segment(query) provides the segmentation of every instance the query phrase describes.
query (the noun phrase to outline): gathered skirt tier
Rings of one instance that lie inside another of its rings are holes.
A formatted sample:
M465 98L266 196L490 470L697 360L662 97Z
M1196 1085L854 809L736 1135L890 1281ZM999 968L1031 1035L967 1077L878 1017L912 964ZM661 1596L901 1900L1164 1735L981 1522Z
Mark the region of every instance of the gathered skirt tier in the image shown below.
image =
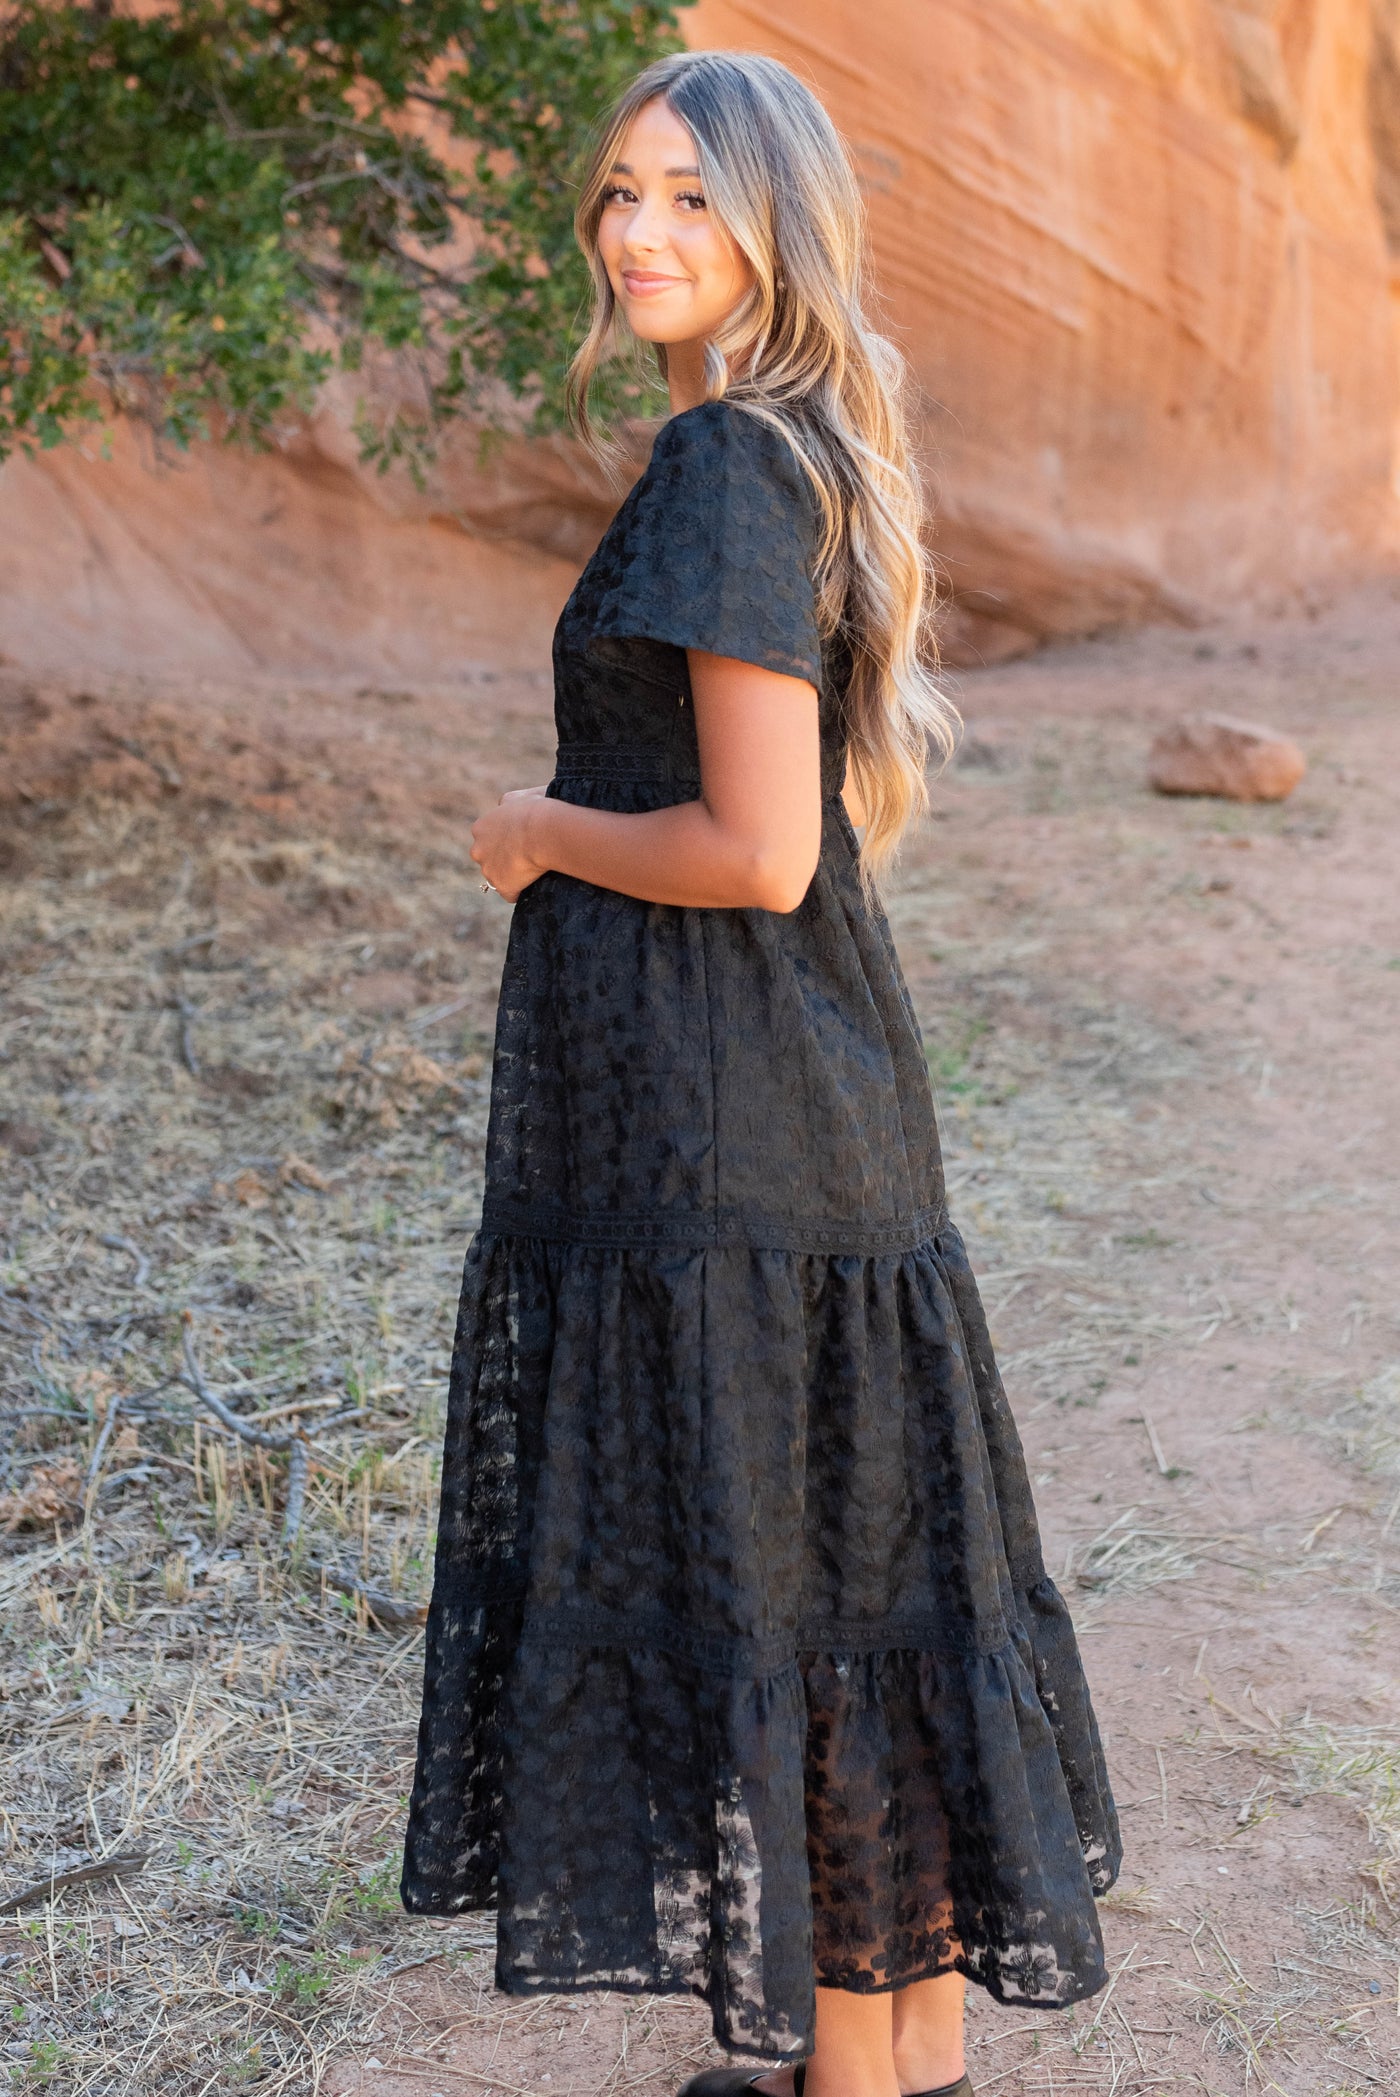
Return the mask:
M512 1993L594 1988L698 1993L724 2045L779 2059L810 2049L816 1985L874 1992L957 1969L1005 2003L1053 2008L1095 1991L1105 1978L1094 1896L1113 1882L1120 1849L1101 1748L1068 1611L1043 1566L1025 1467L960 1237L941 1212L917 1244L889 1252L810 1252L737 1244L616 1246L491 1229L489 1218L468 1252L455 1346L421 1728L402 1889L412 1913L496 1910L498 1984Z

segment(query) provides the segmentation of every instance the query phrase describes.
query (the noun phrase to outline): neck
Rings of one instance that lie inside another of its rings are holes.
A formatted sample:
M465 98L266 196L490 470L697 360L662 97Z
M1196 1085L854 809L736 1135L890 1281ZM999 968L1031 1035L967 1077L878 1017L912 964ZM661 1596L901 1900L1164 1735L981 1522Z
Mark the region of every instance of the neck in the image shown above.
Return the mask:
M704 341L697 340L666 345L667 382L671 411L675 415L702 403L706 397L704 362Z

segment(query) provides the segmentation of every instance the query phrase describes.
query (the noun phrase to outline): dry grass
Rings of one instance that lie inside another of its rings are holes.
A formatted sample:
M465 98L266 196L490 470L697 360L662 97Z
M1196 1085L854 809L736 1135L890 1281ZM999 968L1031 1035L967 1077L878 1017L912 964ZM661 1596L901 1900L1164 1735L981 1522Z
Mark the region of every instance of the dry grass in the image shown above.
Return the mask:
M299 846L230 829L178 840L160 821L111 808L36 834L29 879L0 893L8 992L0 1032L8 1202L0 1260L5 1448L0 1483L0 1642L6 1745L0 1824L0 1902L117 1855L145 1858L134 1874L91 1879L28 1904L0 1925L0 1996L12 2021L0 2070L11 2086L79 2093L314 2090L329 2055L373 2014L382 1977L428 1955L470 1960L470 1938L433 1936L401 1915L396 1880L421 1664L419 1629L380 1625L354 1587L392 1596L413 1616L430 1580L443 1388L457 1275L476 1200L487 1089L480 1043L498 968L499 930L440 857ZM222 1433L179 1380L184 1312L193 1312L203 1373L235 1412L305 1429L312 1459L303 1530L290 1559L279 1542L288 1460ZM338 1409L360 1417L328 1437L316 1425Z
M1195 1967L1181 1990L1203 2035L1204 2051L1222 2063L1231 2059L1243 2070L1244 2087L1294 2097L1302 2090L1324 2088L1330 2097L1355 2097L1392 2088L1395 2055L1386 2030L1396 2013L1390 1987L1394 1973L1394 1952L1351 1907L1320 1914L1298 1911L1307 1949L1288 1953L1274 1950L1267 1966L1246 1967L1214 1917L1201 1915L1191 1931L1177 1924ZM1299 2062L1300 2044L1313 2055L1311 2070Z
M1362 1726L1327 1725L1307 1717L1277 1724L1272 1735L1254 1750L1289 1768L1295 1795L1321 1793L1344 1800L1363 1819L1375 1856L1371 1871L1379 1901L1394 1923L1400 1913L1400 1740L1392 1733Z
M1329 1433L1347 1460L1358 1463L1365 1472L1382 1479L1400 1479L1400 1363L1392 1363L1336 1408L1326 1423Z
M454 845L373 836L338 845L178 801L149 808L32 808L21 840L25 879L0 886L0 1138L11 1201L0 1229L0 1403L9 1440L0 1471L0 1653L7 1728L0 1895L36 1897L0 1924L0 1997L14 2015L0 2085L74 2093L354 2090L347 2054L365 2062L375 2095L674 2087L678 2062L709 2056L691 2004L503 2003L489 1989L488 1923L437 1934L401 1917L394 1883L418 1692L419 1631L385 1626L331 1580L420 1603L426 1591L443 1383L459 1266L479 1195L487 1043L505 923ZM1023 1414L1085 1429L1058 1503L1087 1532L1069 1559L1079 1617L1141 1595L1144 1618L1200 1596L1214 1570L1336 1583L1335 1528L1240 1539L1207 1529L1168 1416L1131 1428L1143 1464L1116 1522L1085 1493L1100 1393L1154 1355L1260 1326L1265 1313L1193 1250L1191 1220L1212 1197L1190 1131L1146 1142L1134 1119L1171 1088L1209 1087L1214 1053L1054 966L1057 925L972 896L973 874L911 879L897 912L949 1135L950 1177ZM973 2002L973 2082L1004 2097L1286 2088L1291 2097L1387 2088L1354 2005L1379 1967L1394 1786L1379 1738L1233 1716L1219 1703L1230 1768L1202 1816L1203 1843L1236 1829L1246 1748L1247 1841L1277 1790L1330 1792L1370 1816L1379 1863L1370 1914L1320 1917L1309 1957L1280 1963L1156 1886L1130 1885L1110 1903L1115 1992L1068 2015L1024 2020ZM369 1416L327 1439L316 1460L298 1556L279 1547L288 1460L217 1436L179 1380L184 1311L194 1312L202 1369L230 1405L307 1424L346 1408ZM1099 777L1095 744L1070 741L1063 765L1032 765L1035 805L1070 808ZM1367 1386L1352 1453L1385 1474L1394 1385ZM1142 890L1180 910L1215 907L1166 855ZM142 1867L57 1890L64 1872L136 1856ZM1301 2084L1287 2065L1298 2032L1315 2048ZM918 985L919 942L940 952L936 980ZM1142 1809L1155 1829L1160 1748Z
M1238 1535L1213 1535L1139 1519L1139 1510L1132 1506L1089 1541L1072 1552L1066 1569L1078 1587L1096 1598L1135 1595L1167 1583L1194 1578L1203 1563L1208 1562L1253 1571L1252 1561L1244 1555L1250 1540Z
M1307 1714L1282 1718L1246 1690L1242 1703L1232 1703L1201 1677L1215 1716L1214 1743L1205 1735L1189 1751L1218 1765L1209 1805L1225 1817L1230 1839L1249 1838L1315 1796L1335 1798L1354 1811L1366 1826L1374 1853L1361 1899L1353 1898L1339 1874L1339 1898L1324 1912L1296 1906L1286 1933L1289 1949L1276 1942L1267 1957L1232 1946L1217 1914L1197 1912L1194 1929L1174 1920L1167 1927L1182 1934L1194 1965L1181 1984L1210 2053L1239 2062L1246 2086L1290 2096L1315 2086L1319 2058L1331 2068L1323 2085L1331 2097L1393 2088L1395 2064L1394 2024L1400 2014L1394 1868L1400 1855L1400 1757L1394 1737L1375 1728L1324 1725ZM1252 1763L1259 1773L1251 1785L1244 1773ZM1308 2067L1299 2067L1298 2048L1310 2055Z
M59 1874L73 1861L145 1852L141 1872L60 1893L36 1918L22 1912L4 1929L5 1987L19 2013L9 2054L23 2081L77 2091L313 2088L316 2067L363 2014L366 1986L424 1950L397 1908L397 1856L415 1686L413 1636L386 1647L332 1601L302 1594L263 1553L237 1502L225 1533L244 1561L177 1554L152 1569L168 1601L140 1607L138 1578L113 1581L107 1567L137 1558L132 1522L89 1556L90 1533L39 1578L15 1627L14 1661L29 1661L27 1682L11 1664L6 1829L15 1876ZM151 1616L164 1618L168 1638L140 1639Z
M1400 1363L1391 1362L1360 1384L1335 1373L1294 1386L1283 1414L1291 1429L1321 1442L1330 1455L1352 1465L1367 1483L1362 1497L1380 1524L1371 1549L1350 1554L1337 1566L1336 1577L1348 1592L1373 1598L1390 1609L1400 1604L1400 1575L1393 1558L1400 1536ZM1335 1516L1330 1510L1318 1523L1318 1535L1326 1537Z

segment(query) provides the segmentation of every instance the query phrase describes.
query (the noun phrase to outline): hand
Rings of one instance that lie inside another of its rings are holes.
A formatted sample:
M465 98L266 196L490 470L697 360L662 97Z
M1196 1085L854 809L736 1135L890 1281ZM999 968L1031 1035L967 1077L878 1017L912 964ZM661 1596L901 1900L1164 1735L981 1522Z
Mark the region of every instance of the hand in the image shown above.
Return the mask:
M539 786L505 793L497 807L478 818L472 829L471 857L491 887L507 901L514 903L527 887L549 868L531 856L529 838L533 826L534 804L546 797L547 788Z

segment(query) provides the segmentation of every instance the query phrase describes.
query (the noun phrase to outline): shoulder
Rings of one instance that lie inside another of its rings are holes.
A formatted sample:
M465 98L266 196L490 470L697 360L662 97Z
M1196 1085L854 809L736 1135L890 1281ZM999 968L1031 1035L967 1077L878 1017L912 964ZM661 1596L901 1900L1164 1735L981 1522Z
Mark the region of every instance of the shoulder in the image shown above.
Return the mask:
M717 489L763 491L804 512L816 510L815 495L804 467L782 432L751 410L727 400L704 403L673 416L656 434L647 479L674 488L680 483L696 494L707 484Z
M611 549L612 577L599 605L595 633L605 638L641 639L743 660L818 685L822 671L814 598L815 504L804 469L781 431L728 401L701 404L672 418L657 435L650 465L629 501L624 524Z

